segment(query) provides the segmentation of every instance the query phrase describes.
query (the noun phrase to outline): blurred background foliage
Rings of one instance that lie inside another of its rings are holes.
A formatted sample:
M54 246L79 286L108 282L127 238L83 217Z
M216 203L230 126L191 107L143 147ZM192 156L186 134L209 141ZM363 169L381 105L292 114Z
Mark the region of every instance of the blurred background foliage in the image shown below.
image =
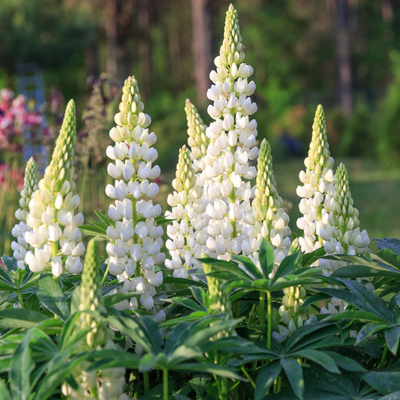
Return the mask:
M297 176L307 151L315 108L321 102L326 110L330 145L335 161L347 161L356 204L365 220L365 228L372 229L371 236L400 235L399 221L394 229L393 215L399 215L396 203L400 190L400 0L235 0L234 5L238 10L247 63L254 67L254 80L257 86L254 97L259 110L256 114L260 139L266 137L272 143L277 175L278 187L293 205L293 222L297 211L297 200L294 195L298 180ZM208 123L206 92L211 83L208 76L222 41L224 19L230 0L0 0L0 88L9 88L16 92L16 64L34 62L43 72L47 100L55 87L66 100L73 97L77 103L79 139L77 149L77 171L86 211L90 214L93 207L105 211L107 202L103 190L107 177L104 173L105 149L109 143L108 132L113 123L112 118L119 101L119 91L124 79L133 73L138 79L146 111L153 120L151 127L158 136L159 161L166 182L170 181L178 155L178 148L186 142L185 99L189 97L196 105L204 119ZM1 226L0 247L9 245L10 212L5 212L5 206L16 202L6 198L5 184L0 187ZM17 162L23 167L22 159L0 148L0 162L10 164ZM376 205L380 212L370 206L373 195L379 197ZM11 188L15 180L9 175L3 178ZM57 125L50 115L47 120L57 129ZM389 205L383 209L382 202Z

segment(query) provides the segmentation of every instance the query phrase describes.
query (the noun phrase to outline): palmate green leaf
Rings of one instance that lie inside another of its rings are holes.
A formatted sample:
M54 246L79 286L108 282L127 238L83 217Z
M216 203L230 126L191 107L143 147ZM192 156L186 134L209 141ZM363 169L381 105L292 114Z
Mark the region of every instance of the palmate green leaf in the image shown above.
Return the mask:
M169 328L177 325L181 323L198 321L198 320L202 319L207 316L208 316L208 312L202 311L203 312L197 311L199 312L193 312L186 316L178 318L172 318L163 322L159 324L160 327L165 328Z
M93 210L96 215L99 219L103 221L103 222L107 227L110 226L115 226L111 223L114 222L106 215L98 211L94 210Z
M196 299L199 304L206 310L208 309L209 299L207 296L205 291L201 288L195 286L191 286L190 289L194 298L195 299Z
M321 351L306 349L308 350L301 350L291 354L292 357L300 358L304 358L317 364L321 366L331 373L335 373L340 374L340 372L334 359L327 354Z
M270 388L276 379L280 374L282 370L282 367L279 361L275 361L270 363L261 369L259 373L256 381L256 385L254 393L254 400L263 400L268 393Z
M194 359L203 357L203 352L197 347L189 347L185 345L181 345L175 349L168 359L168 367L170 370L173 366L185 361L189 360L193 358Z
M35 367L35 363L32 357L32 352L29 346L32 338L32 331L28 331L25 336L22 342L19 343L12 358L9 374L11 394L14 398L22 400L27 400L30 394L30 385L31 387L30 375Z
M179 278L168 276L163 279L163 284L179 284L187 286L198 286L203 288L207 288L208 286L205 282L192 280L183 278Z
M367 266L359 265L350 265L348 266L343 266L332 273L331 276L337 278L345 278L349 279L353 278L364 277L385 276L398 277L399 273L396 273L388 271L382 271Z
M275 354L268 350L258 346L251 342L247 340L237 336L230 336L228 337L220 338L220 339L207 342L202 346L202 350L207 353L214 351L222 351L234 354L245 355L256 355L265 354L265 357L270 354Z
M397 270L400 270L400 256L395 253L392 249L387 248L379 250L376 254L371 253L369 256L374 260L378 261L382 266L382 262L383 263Z
M324 247L322 247L309 253L306 253L302 255L301 264L303 267L307 267L314 263L314 262L318 260L326 254Z
M80 318L81 312L79 311L72 314L63 325L62 329L59 336L59 345L60 351L64 351L66 346L66 344L71 336L73 330L74 330L76 322Z
M376 390L383 395L388 395L388 394L400 391L400 371L387 371L370 371L363 373L362 377L366 382Z
M264 278L268 278L271 273L272 273L274 264L274 252L272 247L270 243L264 238L263 238L260 245L259 252L259 260L260 264L264 277Z
M181 297L175 297L170 299L166 299L165 301L173 304L180 305L186 308L196 311L206 311L206 309L195 302L193 300Z
M367 324L363 326L357 335L357 339L356 344L358 344L365 340L372 335L386 328L388 326L377 323L367 323Z
M298 329L291 335L286 343L285 348L288 350L293 348L297 345L299 345L301 341L305 338L309 338L311 334L324 329L323 333L319 332L322 336L318 336L317 340L324 336L326 329L329 327L328 334L331 334L330 328L336 328L339 332L339 329L334 326L333 323L327 322L320 322L310 325L306 325Z
M322 288L318 288L322 292L338 298L354 305L361 309L361 310L375 314L380 318L384 319L387 323L391 323L392 319L390 311L386 308L387 312L381 311L385 306L380 298L374 294L370 292L372 299L361 296L359 291L351 292L342 289Z
M399 347L400 333L400 326L394 326L390 328L385 330L385 336L386 342L390 351L395 355L397 355L398 345Z
M371 312L363 311L345 311L340 313L331 315L324 319L326 321L335 321L345 319L357 319L361 321L367 321L374 322L379 324L383 324L387 325L386 321L375 314Z
M173 366L170 370L189 372L194 372L207 373L236 380L242 381L246 382L247 380L236 373L234 369L228 367L215 364L207 363L183 363Z
M301 256L301 252L297 252L297 253L289 255L283 259L276 272L273 278L272 279L272 285L280 278L285 278L285 277L293 272L297 265Z
M381 399L379 400L400 400L400 391L396 392L395 392L379 398Z
M327 294L319 292L307 298L301 307L301 309L304 309L310 306L315 303L322 301L327 300L331 298L331 296Z
M236 276L243 279L250 280L252 279L246 272L239 268L238 264L234 262L211 258L209 257L205 257L207 258L203 258L197 259L200 263L212 265L216 270L223 271L230 273L232 276Z
M57 353L58 353L58 349L54 342L48 335L43 332L39 328L31 329L32 334L32 338L30 342L30 347L33 353L35 361L39 362L51 360L52 357Z
M58 281L54 281L53 276L46 272L42 272L39 282L39 288L37 292L37 295L41 304L55 315L64 321L69 317L70 313L66 298L62 290L59 285Z
M324 351L324 353L330 356L336 363L339 367L347 371L354 372L364 372L365 370L360 364L351 358L332 351Z
M25 309L8 308L0 311L0 328L8 329L9 328L29 328L33 327L37 324L49 318L39 312L34 311Z
M0 392L2 397L0 398L3 400L12 400L11 395L8 389L6 384L3 379L0 378Z
M288 358L282 358L280 361L282 367L290 383L294 393L298 399L303 399L304 389L304 383L303 372L302 368L296 359Z
M117 303L121 302L121 301L135 297L135 295L131 293L127 292L119 292L121 293L116 293L109 296L104 297L103 299L103 303L105 307L110 307Z
M84 224L86 225L82 225L79 227L82 233L82 234L86 235L97 236L107 238L107 236L106 232L103 228L99 228L99 227L94 225L90 225Z
M263 277L262 273L261 273L257 267L250 258L247 257L242 255L238 255L232 254L231 259L238 262L243 264L243 265L249 273L253 275L253 279L262 279Z
M101 369L119 367L123 367L133 369L137 369L141 358L141 356L123 350L109 349L104 349L100 350L92 351L89 356L89 360L93 360L89 366L86 370L89 371L96 371Z
M153 369L156 363L156 358L154 354L146 354L142 356L139 362L138 369L141 372L148 372Z

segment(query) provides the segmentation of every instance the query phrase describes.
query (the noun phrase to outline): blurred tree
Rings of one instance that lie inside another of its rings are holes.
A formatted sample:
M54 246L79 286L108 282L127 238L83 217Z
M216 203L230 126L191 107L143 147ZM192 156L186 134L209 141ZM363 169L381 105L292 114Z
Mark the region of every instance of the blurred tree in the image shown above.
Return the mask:
M207 100L206 94L208 89L210 86L209 72L211 68L211 46L210 19L208 5L208 0L191 0L192 22L192 34L194 70L194 76L196 88L196 99L198 105L204 105Z

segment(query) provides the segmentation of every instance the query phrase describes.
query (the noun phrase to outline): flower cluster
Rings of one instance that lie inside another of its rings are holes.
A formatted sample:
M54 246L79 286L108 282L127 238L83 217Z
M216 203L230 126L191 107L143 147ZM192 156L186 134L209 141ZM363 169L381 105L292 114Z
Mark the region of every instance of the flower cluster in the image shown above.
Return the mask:
M207 93L208 98L214 102L208 108L208 113L214 120L207 129L206 134L210 141L204 161L205 168L199 179L199 186L204 186L204 197L208 203L204 217L211 220L203 232L207 237L204 251L209 255L227 258L231 252L238 254L242 251L243 232L246 215L251 213L250 199L254 193L249 180L256 177L256 168L249 165L249 160L255 159L259 153L256 146L257 124L255 120L250 120L249 116L256 112L257 106L250 98L256 88L253 81L247 81L253 72L253 68L243 62L245 57L238 24L237 12L231 4L226 16L224 40L220 50L220 54L215 60L216 69L210 73L210 78L214 83Z
M326 132L326 126L324 110L320 104L316 110L311 141L308 156L304 162L307 171L301 171L299 177L303 185L297 187L297 193L301 200L299 205L299 209L303 216L297 220L297 225L299 229L303 230L304 236L299 239L302 251L309 252L323 246L323 240L320 234L321 229L327 226L329 213L334 191L334 181L335 177L332 169L334 161L330 155Z
M206 134L207 127L204 123L202 119L197 111L196 107L187 98L185 105L185 114L186 112L188 131L187 129L188 137L188 145L190 146L193 159L193 163L194 169L196 173L204 169L204 157L206 154L208 145L210 141Z
M32 197L32 195L38 188L37 168L34 160L32 157L27 163L25 171L24 184L19 202L20 208L15 212L15 216L20 222L15 225L12 230L12 235L18 240L12 242L11 247L13 251L13 255L17 261L18 268L22 269L26 267L24 261L27 251L31 250L31 246L24 239L25 232L30 230L26 223L26 221L29 211L29 203Z
M118 349L119 347L111 340L112 332L103 324L99 325L93 314L86 313L85 311L98 312L102 313L104 310L101 288L101 278L100 271L97 265L96 248L96 243L94 238L88 244L82 276L79 311L82 311L77 326L82 329L91 329L86 336L86 343L80 347L80 351L86 351L90 349ZM75 378L79 386L80 392L76 391L70 386L64 383L62 387L63 394L71 400L90 399L95 398L107 400L128 400L132 398L123 392L126 386L125 376L126 368L109 368L100 371L99 377L97 371L92 371L88 372L84 370L88 363L83 361L74 371Z
M59 136L57 140L50 165L46 169L44 177L39 183L39 189L33 193L32 198L29 203L29 213L26 219L26 223L30 230L25 233L24 239L34 249L26 253L25 260L32 272L39 272L50 265L54 276L58 277L66 270L73 274L79 274L82 270L81 256L84 254L85 248L79 226L83 224L83 215L79 213L75 215L75 211L80 203L79 195L72 195L75 185L72 179L74 170L73 165L73 156L76 137L75 104L72 99L67 105L63 122Z
M157 225L156 219L162 212L160 204L153 204L152 198L158 195L159 189L157 182L150 182L160 176L160 167L153 164L158 156L157 150L152 147L157 139L155 133L149 133L148 127L151 122L150 117L143 112L144 106L141 100L137 80L130 76L124 83L122 98L119 108L120 112L115 115L115 122L117 126L110 130L110 137L116 144L107 148L107 156L112 160L107 169L108 173L115 181L115 185L107 185L106 193L110 198L116 200L109 206L108 215L113 223L107 230L109 241L106 248L108 254L109 271L118 278L118 282L123 282L122 292L133 292L130 301L126 300L118 304L120 308L125 309L141 307L149 311L154 309L154 297L157 287L163 283L163 274L161 270L157 272L155 266L164 262L165 254L160 251L163 245L163 228Z
M201 247L198 242L201 242L202 230L205 225L202 216L205 210L204 203L202 199L202 190L196 184L196 177L192 162L190 151L184 146L179 152L179 158L176 170L176 178L173 180L172 185L175 191L168 196L167 202L173 209L166 212L166 217L174 220L172 224L168 226L167 231L169 238L166 243L171 259L167 259L165 262L166 267L173 270L173 276L177 277L188 278L188 270L192 267L199 267L199 263L195 259L201 256Z
M325 242L324 247L327 254L338 254L359 255L366 252L370 243L370 239L366 230L360 231L358 217L359 213L357 209L353 207L354 202L351 196L347 171L344 165L341 163L336 172L336 178L335 191L328 219L328 225L320 230L320 234ZM320 261L321 266L328 269L332 272L336 270L339 266L336 262L325 260Z
M253 217L250 224L244 229L249 239L243 242L243 253L252 255L253 260L257 265L258 261L258 257L257 250L263 237L274 246L275 271L280 262L287 256L291 242L290 238L289 217L282 207L283 203L282 199L278 194L272 166L272 158L270 145L266 139L263 139L258 160L255 197L252 203L253 211Z

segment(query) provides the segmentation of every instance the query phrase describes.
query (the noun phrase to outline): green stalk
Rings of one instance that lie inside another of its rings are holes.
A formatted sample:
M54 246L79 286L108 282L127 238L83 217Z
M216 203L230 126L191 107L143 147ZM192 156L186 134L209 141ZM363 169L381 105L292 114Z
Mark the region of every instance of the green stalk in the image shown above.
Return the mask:
M260 292L260 298L259 303L260 301L259 310L259 318L261 327L263 327L265 324L265 292Z
M228 400L228 382L227 378L223 377L221 379L221 393L220 400Z
M272 331L272 311L271 296L271 292L267 290L268 311L268 330L267 343L267 347L270 351L271 347Z
M379 369L383 368L386 358L388 351L388 347L386 343L384 349L380 363L378 366L378 370Z
M20 290L18 290L16 291L20 304L22 309L26 309L25 308L24 302L22 296L20 292Z
M145 372L143 373L144 383L144 390L145 394L149 392L150 391L150 387L149 372Z
M163 390L164 400L168 400L168 369L164 368L163 371Z
M256 387L256 385L254 381L249 374L247 370L246 370L244 366L241 367L241 368L243 372L254 388Z
M239 300L234 303L234 310L235 318L240 318L240 304Z
M102 288L104 284L109 271L110 261L110 259L107 266L107 267L102 280L101 282L101 286Z

